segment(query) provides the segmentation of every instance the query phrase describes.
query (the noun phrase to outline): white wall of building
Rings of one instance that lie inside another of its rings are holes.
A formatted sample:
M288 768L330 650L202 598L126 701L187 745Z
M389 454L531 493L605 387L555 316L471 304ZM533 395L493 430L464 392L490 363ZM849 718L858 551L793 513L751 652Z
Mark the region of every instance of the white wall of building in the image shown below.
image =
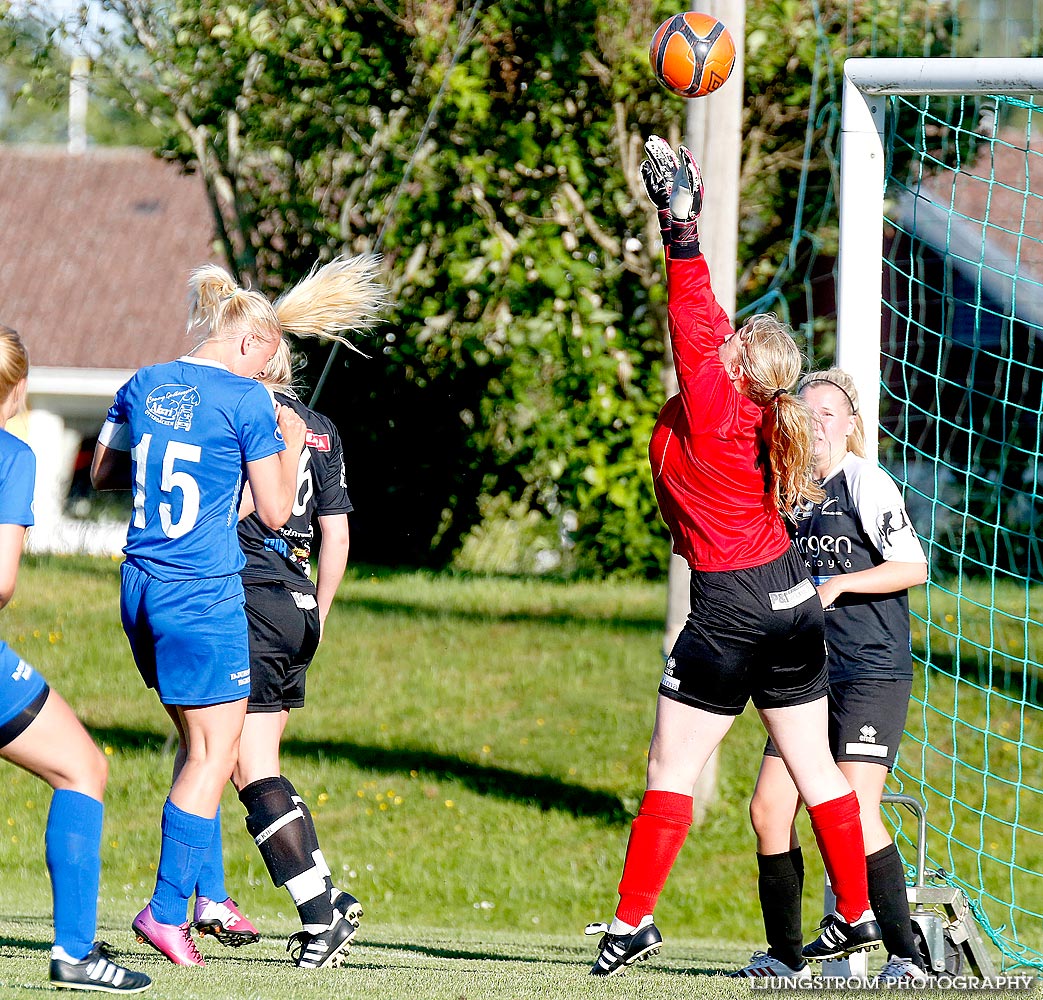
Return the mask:
M26 548L30 551L70 554L119 555L126 540L126 520L102 520L71 517L64 512L77 456L83 438L98 433L116 391L134 373L121 370L31 368L28 383L28 413L25 420L9 428L27 439L38 460L34 505L35 525L27 535Z

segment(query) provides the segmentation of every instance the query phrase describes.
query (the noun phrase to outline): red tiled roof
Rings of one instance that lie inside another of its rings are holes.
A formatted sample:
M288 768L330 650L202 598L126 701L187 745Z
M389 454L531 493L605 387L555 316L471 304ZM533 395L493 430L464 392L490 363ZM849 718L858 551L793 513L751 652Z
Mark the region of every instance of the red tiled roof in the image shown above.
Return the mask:
M212 247L213 224L201 180L141 149L98 149L72 156L62 147L0 146L0 322L20 331L34 366L128 369L176 357L192 343L185 334L188 271L215 257Z
M1043 277L1043 199L1039 192L1043 191L1043 139L1035 135L1026 143L1025 127L1007 127L999 130L995 142L983 141L979 143L975 159L958 172L944 171L929 179L924 185L935 201L944 206L952 205L955 211L965 218L980 240L982 235L982 220L986 220L984 237L989 247L1006 254L1036 281Z

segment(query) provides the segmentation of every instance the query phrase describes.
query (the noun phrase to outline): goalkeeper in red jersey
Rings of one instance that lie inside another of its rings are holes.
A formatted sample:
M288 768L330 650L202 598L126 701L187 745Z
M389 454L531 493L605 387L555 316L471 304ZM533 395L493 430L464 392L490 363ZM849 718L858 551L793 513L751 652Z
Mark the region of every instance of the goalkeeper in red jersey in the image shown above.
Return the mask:
M684 146L676 156L662 139L649 139L641 172L648 194L658 210L667 258L669 328L679 392L664 405L650 440L653 486L676 551L691 567L691 611L669 657L661 681L648 761L646 791L630 832L615 915L611 924L591 924L586 932L603 935L591 975L610 976L659 950L663 939L653 920L654 908L692 821L693 789L706 761L751 698L805 803L837 897L837 908L824 930L845 954L877 945L881 933L869 907L858 800L830 754L827 733L827 688L822 605L804 562L791 542L783 516L822 496L812 478L813 422L807 405L790 391L800 375L802 356L787 329L773 316L755 316L736 332L714 296L697 236L704 191L698 166Z

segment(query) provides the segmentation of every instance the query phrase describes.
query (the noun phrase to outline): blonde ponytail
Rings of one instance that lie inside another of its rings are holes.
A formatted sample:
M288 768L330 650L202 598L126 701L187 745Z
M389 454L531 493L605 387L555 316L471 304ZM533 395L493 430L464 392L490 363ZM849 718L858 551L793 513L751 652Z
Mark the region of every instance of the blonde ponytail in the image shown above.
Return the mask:
M304 279L277 299L274 308L283 333L297 337L337 341L362 354L344 335L344 331L359 332L373 327L386 301L386 291L378 281L380 258L373 255L360 255L351 258L339 257L320 267L316 265Z
M804 401L789 391L800 375L803 359L788 327L772 314L759 314L752 317L738 332L740 343L739 363L743 378L743 392L755 403L765 408L763 432L771 473L771 491L775 504L785 516L792 517L797 508L808 503L821 502L825 495L814 479L813 416Z
M242 288L225 269L215 264L207 264L192 270L189 280L189 310L188 329L190 333L196 327L204 328L204 339L220 340L249 330L266 340L273 340L282 334L279 322L271 304L263 294L250 289Z

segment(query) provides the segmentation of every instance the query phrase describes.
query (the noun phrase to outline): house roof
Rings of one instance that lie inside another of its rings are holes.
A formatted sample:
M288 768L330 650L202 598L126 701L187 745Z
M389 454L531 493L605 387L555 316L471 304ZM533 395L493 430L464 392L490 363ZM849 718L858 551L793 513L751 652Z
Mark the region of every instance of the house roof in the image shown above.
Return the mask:
M916 190L904 189L894 193L895 217L904 230L931 245L974 285L980 280L982 289L1005 315L1012 315L1043 331L1043 196L1043 139L1034 136L1027 142L1024 128L1001 128L994 141L980 142L974 160L958 171L942 171L924 178Z
M142 149L95 149L72 156L62 147L0 146L0 232L4 241L0 257L0 322L18 330L29 350L32 365L57 368L127 370L176 357L192 343L185 335L187 280L191 268L216 258L212 248L213 223L201 181Z

